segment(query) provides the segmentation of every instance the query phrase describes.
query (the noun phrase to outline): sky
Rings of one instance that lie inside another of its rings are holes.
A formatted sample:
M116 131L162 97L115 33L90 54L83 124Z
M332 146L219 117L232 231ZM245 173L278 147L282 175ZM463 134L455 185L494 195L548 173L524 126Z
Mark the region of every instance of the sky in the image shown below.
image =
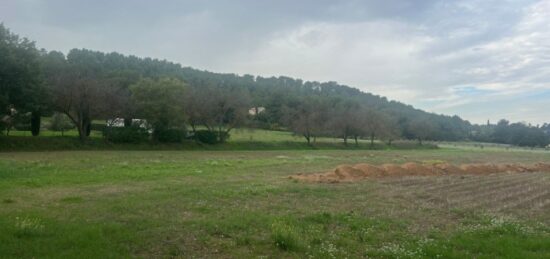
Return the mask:
M550 122L550 0L484 0L480 1L406 0L300 0L211 0L150 1L146 0L0 0L0 22L18 34L36 41L38 47L66 52L73 48L83 48L170 60L188 66L209 71L268 76L288 76L314 81L334 81L411 105L432 112L450 115L456 115L475 123L495 122L500 118L537 124Z

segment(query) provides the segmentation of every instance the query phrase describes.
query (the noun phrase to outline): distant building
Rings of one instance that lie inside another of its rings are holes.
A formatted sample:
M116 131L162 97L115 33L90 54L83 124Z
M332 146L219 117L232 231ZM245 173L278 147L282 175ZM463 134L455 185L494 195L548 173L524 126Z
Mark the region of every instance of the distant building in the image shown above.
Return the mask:
M110 127L124 127L124 119L122 118L114 118L116 119L111 119L107 120L107 126Z
M110 127L123 127L125 126L123 118L113 118L115 119L111 119L107 120L107 126ZM132 119L132 125L141 127L142 128L149 128L149 125L145 119Z
M256 116L261 113L265 111L265 107L252 107L254 108L250 108L248 112L250 114L248 115Z

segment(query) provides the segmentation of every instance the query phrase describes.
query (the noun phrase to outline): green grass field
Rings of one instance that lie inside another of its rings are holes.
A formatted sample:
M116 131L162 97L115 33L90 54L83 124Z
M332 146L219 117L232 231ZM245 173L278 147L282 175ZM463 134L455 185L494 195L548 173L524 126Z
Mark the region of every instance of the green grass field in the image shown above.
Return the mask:
M25 151L90 150L232 150L315 150L322 149L327 150L342 149L346 150L385 149L430 149L436 146L429 144L419 146L416 141L395 141L391 147L380 141L375 141L373 146L368 140L360 140L357 146L353 140L349 140L348 145L344 145L343 139L321 137L316 139L314 143L308 145L303 137L294 135L290 132L255 129L236 129L231 132L231 137L226 143L214 145L204 145L189 139L181 143L164 144L151 142L134 144L115 144L105 141L102 137L102 133L98 131L92 131L89 139L83 143L78 139L76 130L66 131L62 137L60 132L42 130L39 137L32 137L30 131L11 131L8 138L0 135L0 151Z
M549 173L455 178L441 177L382 180L369 180L345 184L316 184L291 181L286 176L300 172L315 172L328 170L339 164L365 162L376 164L433 161L466 162L525 163L550 161L550 152L541 152L444 148L432 150L331 150L215 151L90 151L16 152L0 153L0 258L122 258L126 257L163 258L169 257L276 258L342 258L371 257L394 258L498 258L550 258L550 204L549 200L550 178Z

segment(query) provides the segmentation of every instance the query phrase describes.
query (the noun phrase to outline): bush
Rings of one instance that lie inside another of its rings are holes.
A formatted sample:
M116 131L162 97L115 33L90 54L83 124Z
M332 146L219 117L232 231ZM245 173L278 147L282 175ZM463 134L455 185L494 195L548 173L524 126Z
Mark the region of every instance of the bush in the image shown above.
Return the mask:
M106 129L106 125L105 124L91 123L90 128L93 131L104 131Z
M47 128L52 131L61 131L61 132L75 128L74 124L71 121L65 114L59 113L54 113L52 117L48 127Z
M219 142L223 142L227 141L230 137L230 134L226 132L221 132L221 135L218 136Z
M15 124L13 128L16 130L21 131L31 131L31 125L26 123L17 123L19 124Z
M182 129L178 129L172 128L174 129L155 129L153 133L155 140L156 140L163 143L177 143L181 142L185 139L186 133L186 131Z
M116 143L136 143L143 142L148 140L149 134L147 130L143 128L137 127L105 127L103 133L105 139L111 142Z
M209 144L216 144L219 142L218 139L218 135L214 132L206 130L199 130L195 132L195 139L202 143Z

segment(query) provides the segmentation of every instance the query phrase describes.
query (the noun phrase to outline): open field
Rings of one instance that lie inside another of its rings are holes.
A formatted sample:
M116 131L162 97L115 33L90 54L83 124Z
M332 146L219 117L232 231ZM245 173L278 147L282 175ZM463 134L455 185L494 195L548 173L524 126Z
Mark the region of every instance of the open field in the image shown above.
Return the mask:
M550 161L550 152L538 152L442 148L435 150L306 150L284 151L93 151L0 153L0 257L42 258L47 257L95 257L99 258L152 257L292 258L397 257L493 258L498 257L523 258L548 258L550 254L550 173L479 175L423 176L359 181L351 183L329 184L305 183L288 179L289 174L327 171L341 164L369 163L373 164L439 161L454 163L533 163Z

